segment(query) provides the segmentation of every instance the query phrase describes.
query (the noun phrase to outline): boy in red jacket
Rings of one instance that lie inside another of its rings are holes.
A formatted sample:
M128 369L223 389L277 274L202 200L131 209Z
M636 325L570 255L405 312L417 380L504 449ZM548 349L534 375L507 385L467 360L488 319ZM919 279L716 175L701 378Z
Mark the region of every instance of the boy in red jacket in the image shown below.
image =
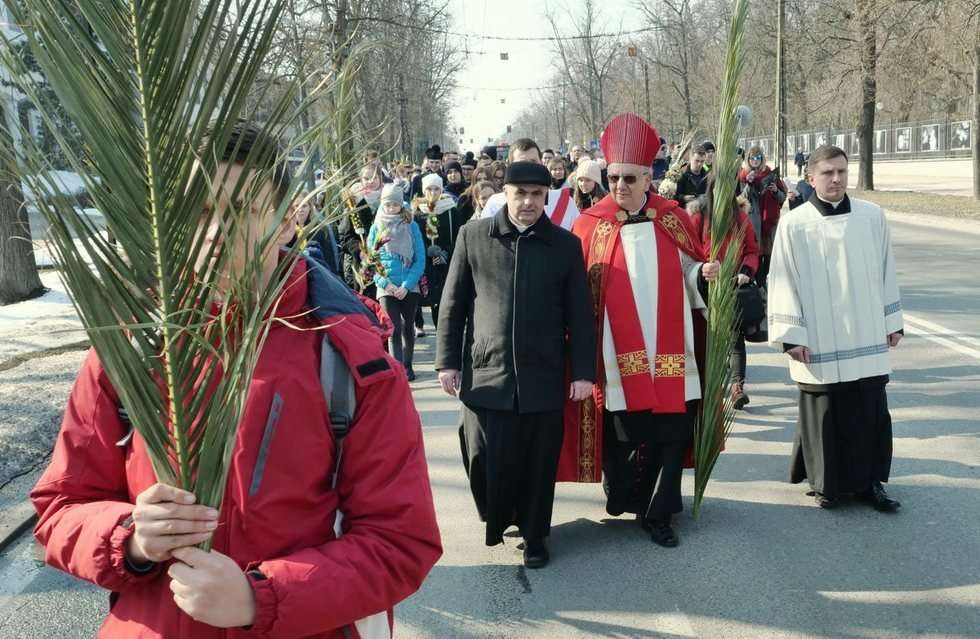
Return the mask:
M156 482L143 442L120 415L119 401L94 351L90 352L75 383L50 465L30 495L40 516L35 532L51 565L112 591L110 612L98 636L115 638L364 637L391 636L393 605L416 591L441 553L418 416L406 380L383 351L377 323L352 292L320 266L301 258L289 275L275 314L289 320L272 325L255 369L233 453L225 498L220 512L194 503L194 495ZM337 452L319 372L320 348L325 334L351 371L357 410L345 444L336 491L330 488ZM248 154L276 143L255 129L241 124L216 171L232 193ZM272 223L274 211L255 208L250 215L248 238L259 238ZM227 268L237 270L254 254L249 239L236 245ZM285 189L271 181L261 187L269 201L281 202ZM263 271L270 277L280 256L274 250L261 258ZM334 531L337 510L344 513L342 536ZM196 545L212 537L213 551L204 553ZM285 219L281 228L287 236L293 220ZM228 204L219 197L218 210Z

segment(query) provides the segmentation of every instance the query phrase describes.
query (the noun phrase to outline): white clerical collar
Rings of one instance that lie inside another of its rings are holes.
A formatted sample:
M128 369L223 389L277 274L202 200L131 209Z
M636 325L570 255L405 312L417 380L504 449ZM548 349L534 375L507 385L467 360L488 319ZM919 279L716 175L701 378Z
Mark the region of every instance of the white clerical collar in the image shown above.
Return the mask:
M830 201L823 198L817 195L818 200L827 204L831 206L835 210L844 202L844 196L839 200L835 202Z
M525 225L518 222L512 217L508 213L508 218L511 224L517 229L519 233L524 233L532 225Z

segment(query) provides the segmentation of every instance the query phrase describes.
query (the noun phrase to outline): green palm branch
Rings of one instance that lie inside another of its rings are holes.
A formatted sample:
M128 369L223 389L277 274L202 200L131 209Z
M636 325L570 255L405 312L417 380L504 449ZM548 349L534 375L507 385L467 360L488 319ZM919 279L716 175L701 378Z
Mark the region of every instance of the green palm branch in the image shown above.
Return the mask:
M283 138L315 100L345 79L338 72L298 99L299 80L272 96L270 86L259 83L285 1L67 0L23 0L8 3L25 39L81 137L81 153L59 139L73 169L82 177L96 208L104 215L106 233L57 192L45 157L28 141L21 150L4 149L2 160L17 170L35 193L54 194L36 201L49 226L48 239L62 277L99 358L135 428L144 441L158 480L195 492L200 503L219 507L252 374L297 250L284 255L266 287L255 259L221 292L216 285L218 270L230 262L232 244L247 233L247 215L270 204L259 200L259 184L282 182L282 166L288 153L322 143L323 121L295 136L287 149L273 143L256 145L245 159L241 178L231 186L218 171L222 153L233 137L250 100L258 94L266 107L261 127L271 140ZM14 42L3 39L0 56L21 89L47 119L35 82L14 53ZM232 205L212 213L220 217L221 238L206 248L201 229L207 202L216 202L223 194ZM295 180L275 207L275 228L281 224L301 184ZM278 250L274 227L260 237L243 239L256 242L256 254ZM200 254L216 266L201 273L194 266Z
M730 356L734 342L734 329L737 320L736 291L732 283L738 269L736 247L741 246L741 237L732 237L730 248L722 261L717 283L709 287L707 342L702 401L695 431L694 454L695 475L694 514L698 515L709 479L732 426L734 414L730 390L731 379ZM748 0L736 0L729 29L717 146L716 162L712 169L716 174L713 196L714 208L711 212L711 236L710 259L715 261L734 221L731 210L739 163L735 150L738 132L736 113L738 106L739 81L744 64L743 47L744 24L748 10Z

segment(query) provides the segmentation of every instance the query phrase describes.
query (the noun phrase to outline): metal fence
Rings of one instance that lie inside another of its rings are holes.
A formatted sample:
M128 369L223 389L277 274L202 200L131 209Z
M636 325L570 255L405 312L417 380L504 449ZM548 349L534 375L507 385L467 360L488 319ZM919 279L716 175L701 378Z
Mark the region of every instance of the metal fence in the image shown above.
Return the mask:
M876 160L913 160L948 158L971 158L973 137L980 133L973 130L972 120L957 120L943 121L933 120L907 123L892 123L874 128L873 155ZM856 129L841 129L828 128L794 132L787 136L786 145L790 162L799 148L806 154L824 144L832 144L845 150L851 158L859 157L860 151ZM755 145L762 147L767 157L775 152L774 135L756 137L750 136L740 138L739 143L745 149Z

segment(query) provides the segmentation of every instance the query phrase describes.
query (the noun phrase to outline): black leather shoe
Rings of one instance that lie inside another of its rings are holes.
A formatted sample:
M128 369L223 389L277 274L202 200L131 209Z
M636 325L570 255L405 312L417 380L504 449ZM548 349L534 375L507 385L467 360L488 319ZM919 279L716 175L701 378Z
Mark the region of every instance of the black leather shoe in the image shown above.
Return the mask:
M644 528L650 531L652 541L661 546L670 548L678 546L679 540L676 534L668 522L654 521L644 521Z
M826 496L819 493L815 493L815 500L818 506L824 509L836 509L840 502L837 498L835 498Z
M625 505L617 501L609 500L607 498L606 511L610 516L617 517L623 515L626 511Z
M416 375L413 369L412 365L406 365L406 371L407 381L411 382L416 380Z
M549 562L550 556L544 541L545 540L540 539L536 540L525 540L523 554L523 561L526 568L533 569L539 569L545 567Z
M732 396L733 408L736 410L743 410L750 402L750 398L744 391L744 386L743 382L735 382L732 387Z
M875 481L869 490L865 492L857 494L858 499L872 506L876 511L888 513L895 513L901 506L899 501L889 497L887 493L880 482Z
M643 530L650 532L652 528L650 521L643 516L638 514L636 516L636 520L640 525Z

